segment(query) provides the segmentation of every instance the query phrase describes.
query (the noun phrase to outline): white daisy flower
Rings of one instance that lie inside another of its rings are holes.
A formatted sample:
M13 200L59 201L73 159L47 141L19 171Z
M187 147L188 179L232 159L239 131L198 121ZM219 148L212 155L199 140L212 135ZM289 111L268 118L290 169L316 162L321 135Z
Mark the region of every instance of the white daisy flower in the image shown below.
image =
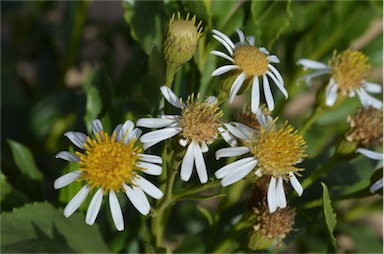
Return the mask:
M363 148L357 148L356 151L356 153L358 153L362 154L368 158L375 160L379 160L383 161L383 153L381 153L373 151ZM377 181L370 187L370 191L371 193L375 193L378 190L383 188L383 178L382 178Z
M163 195L162 191L140 174L142 172L151 175L160 175L162 171L162 167L158 165L162 163L162 158L158 156L143 154L141 148L136 143L141 133L140 129L134 128L134 124L129 120L124 123L117 126L110 137L103 129L100 119L92 121L93 132L95 137L93 139L80 132L66 132L64 135L76 146L85 152L76 152L75 154L65 151L59 152L56 157L67 161L79 163L80 169L66 174L54 181L54 188L59 189L66 186L79 179L85 182L84 186L73 198L64 209L64 215L67 217L71 216L80 206L93 189L97 189L87 210L85 222L91 226L95 221L100 209L103 197L108 194L111 213L115 225L118 231L122 231L124 228L123 214L116 193L124 192L135 208L143 215L147 215L150 210L150 205L145 193L156 199L160 199Z
M348 49L337 55L335 51L329 65L324 64L310 59L300 59L297 64L301 65L306 69L312 69L316 71L304 76L299 79L299 81L304 79L309 86L312 78L326 74L330 74L331 76L330 80L326 88L325 94L326 98L326 105L330 107L334 105L339 95L352 97L357 94L361 102L364 107L372 106L379 109L383 105L382 101L368 94L370 93L379 94L382 92L382 86L378 84L365 81L371 75L371 65L367 63L368 57L358 51L354 51Z
M203 102L194 101L193 97L189 97L186 104L174 94L172 90L165 86L161 86L161 91L166 100L175 107L181 109L180 115L163 115L159 118L142 118L137 121L138 126L150 128L161 128L161 129L149 132L143 135L140 139L145 149L146 149L162 141L180 134L182 137L179 141L180 146L187 147L186 153L182 161L180 174L183 181L188 181L192 174L193 165L195 164L198 176L201 183L205 183L209 180L203 154L209 150L208 145L218 138L218 134L231 145L236 145L236 141L222 125L221 118L223 113L218 107L216 98L212 96Z
M271 176L267 194L267 201L270 213L275 212L277 208L285 208L287 204L283 184L283 180L289 181L300 197L304 190L294 174L303 169L294 167L296 164L301 162L305 156L304 151L305 145L305 141L291 126L286 123L280 127L276 127L275 123L277 119L273 120L270 116L264 116L259 109L257 112L257 118L260 124L260 130L254 130L240 123L226 124L226 126L232 134L243 141L244 146L232 147L220 149L216 152L216 160L225 157L229 157L250 154L250 156L240 159L221 168L215 172L215 176L220 179L222 186L228 186L238 181L246 176L253 171L256 176L269 175Z
M269 82L269 78L274 82L287 99L288 93L284 86L283 78L279 72L271 63L280 63L279 59L275 55L271 55L265 48L261 47L259 48L255 47L255 37L251 36L246 37L242 31L238 30L237 31L240 41L236 44L226 35L217 30L213 30L213 37L221 43L225 47L229 54L228 55L220 51L211 51L211 54L221 57L233 63L232 64L219 67L212 74L212 76L218 76L231 71L236 75L238 75L231 88L229 96L229 101L232 103L234 99L244 82L248 82L252 81L251 102L251 109L253 113L256 113L260 102L260 88L259 77L262 77L262 84L267 106L271 112L274 108L274 101Z

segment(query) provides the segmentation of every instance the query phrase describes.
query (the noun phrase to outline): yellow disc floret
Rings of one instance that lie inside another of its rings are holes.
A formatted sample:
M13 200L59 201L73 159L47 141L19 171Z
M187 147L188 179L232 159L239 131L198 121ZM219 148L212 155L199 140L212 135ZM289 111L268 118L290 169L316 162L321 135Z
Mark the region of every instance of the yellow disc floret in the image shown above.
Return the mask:
M336 51L334 51L332 59L330 63L331 69L331 74L339 86L340 92L345 95L350 90L354 90L360 88L363 81L368 78L371 74L371 65L367 63L368 57L358 51L350 50L348 49L337 55Z
M183 138L196 141L200 143L205 142L208 144L212 143L218 135L218 128L222 125L221 118L223 114L216 103L203 102L199 102L193 101L193 96L188 98L186 105L181 114L181 118L179 124L182 129L182 134Z
M242 71L246 73L247 78L255 76L260 76L266 73L268 69L268 61L266 55L257 48L253 46L247 45L243 45L236 48L233 55L234 63L239 66Z
M277 119L272 120L266 128L262 127L256 138L253 138L251 152L258 161L258 167L262 170L263 174L267 174L276 177L281 177L286 178L289 172L298 172L300 169L293 166L302 161L305 156L304 151L306 143L302 136L298 134L296 130L286 122L276 130L274 125Z
M124 145L125 135L120 141L116 141L116 133L111 137L103 131L96 133L94 140L87 136L87 141L84 145L86 149L85 153L75 152L80 158L80 170L82 173L82 178L93 188L97 188L102 187L105 193L111 190L118 192L123 189L122 183L132 184L132 179L137 173L134 171L143 170L136 166L137 160L140 158L138 154L142 151L140 147L135 146L135 139L133 139L128 143Z

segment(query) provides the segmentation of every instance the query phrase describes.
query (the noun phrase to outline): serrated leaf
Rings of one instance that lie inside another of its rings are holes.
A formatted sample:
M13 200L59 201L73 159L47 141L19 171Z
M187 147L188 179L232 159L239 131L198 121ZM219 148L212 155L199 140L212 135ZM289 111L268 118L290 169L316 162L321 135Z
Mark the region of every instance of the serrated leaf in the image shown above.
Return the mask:
M43 176L39 169L38 169L36 165L32 154L28 148L20 143L17 142L12 140L7 141L11 149L12 154L16 164L22 173L28 177L33 180L38 180L38 181L42 180Z
M213 219L211 213L204 207L198 205L196 206L197 208L207 220L210 226L213 225Z
M102 238L97 225L90 226L84 223L84 215L74 214L69 218L65 218L62 211L55 208L50 203L36 203L32 204L28 204L21 208L8 212L2 213L1 240L1 244L2 252L16 252L20 253L27 252L31 253L36 252L44 252L48 253L53 252L89 252L109 252L107 247Z
M333 231L336 225L336 214L333 213L333 209L331 205L331 202L328 189L326 185L322 182L321 184L323 188L323 198L322 196L323 204L323 211L326 224L328 230L327 231L330 243L328 248L330 252L335 252L336 244L336 240L333 234Z

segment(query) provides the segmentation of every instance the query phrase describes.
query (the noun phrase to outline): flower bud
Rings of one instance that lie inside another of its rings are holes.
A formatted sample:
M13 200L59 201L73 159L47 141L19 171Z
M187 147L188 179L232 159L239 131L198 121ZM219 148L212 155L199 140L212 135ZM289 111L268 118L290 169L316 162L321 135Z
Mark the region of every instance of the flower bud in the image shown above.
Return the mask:
M183 64L190 60L195 53L198 40L202 34L201 21L195 26L196 18L195 14L190 21L189 18L189 13L185 20L180 19L180 13L178 13L178 18L179 19L175 20L175 13L171 18L163 45L163 51L166 62L179 65Z

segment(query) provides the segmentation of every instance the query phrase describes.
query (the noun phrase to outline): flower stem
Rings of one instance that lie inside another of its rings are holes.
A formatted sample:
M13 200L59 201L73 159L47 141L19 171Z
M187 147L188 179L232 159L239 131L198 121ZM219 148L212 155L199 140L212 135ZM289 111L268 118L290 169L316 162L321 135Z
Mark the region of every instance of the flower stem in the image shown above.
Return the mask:
M316 107L312 112L310 117L306 119L305 123L303 125L300 129L299 133L303 136L305 136L305 135L308 130L324 112L324 110L319 107Z

